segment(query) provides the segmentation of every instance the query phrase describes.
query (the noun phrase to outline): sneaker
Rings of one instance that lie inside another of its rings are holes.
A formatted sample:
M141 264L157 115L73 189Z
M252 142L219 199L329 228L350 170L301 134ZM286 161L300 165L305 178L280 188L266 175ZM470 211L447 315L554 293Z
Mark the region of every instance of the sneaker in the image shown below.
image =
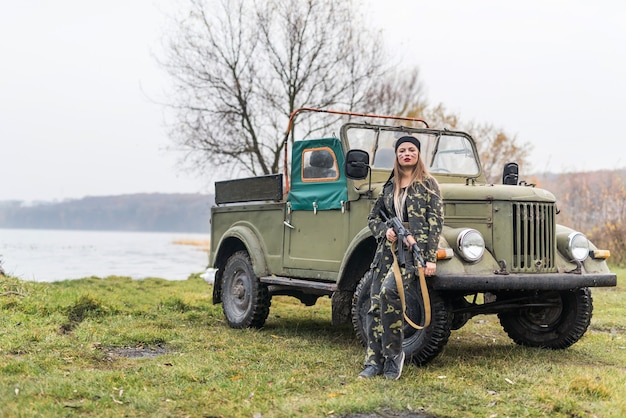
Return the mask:
M383 371L381 366L375 365L366 365L363 370L358 376L359 379L367 379L372 378L378 375L382 374Z
M402 371L405 358L405 353L401 352L400 354L391 358L387 358L385 362L384 373L384 377L387 379L396 380L400 378Z

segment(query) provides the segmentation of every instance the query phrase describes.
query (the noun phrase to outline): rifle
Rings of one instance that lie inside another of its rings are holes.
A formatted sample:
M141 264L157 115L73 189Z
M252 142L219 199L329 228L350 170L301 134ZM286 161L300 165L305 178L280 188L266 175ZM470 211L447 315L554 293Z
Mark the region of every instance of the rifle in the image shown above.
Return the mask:
M398 262L401 267L405 267L406 265L403 248L403 244L405 240L410 234L410 233L404 226L398 217L394 216L390 218L382 208L380 214L387 225L389 227L393 228L397 236L399 244L398 247ZM416 242L410 247L416 259L421 267L427 267Z

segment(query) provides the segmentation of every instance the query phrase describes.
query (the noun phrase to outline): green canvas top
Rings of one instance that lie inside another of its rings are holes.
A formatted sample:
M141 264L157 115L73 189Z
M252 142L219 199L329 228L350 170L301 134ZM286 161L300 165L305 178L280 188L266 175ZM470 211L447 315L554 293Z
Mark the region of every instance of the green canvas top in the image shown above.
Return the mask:
M336 138L326 138L322 139L294 141L292 149L291 186L287 199L293 210L321 210L340 209L347 200L347 184L344 169L344 154L341 142Z

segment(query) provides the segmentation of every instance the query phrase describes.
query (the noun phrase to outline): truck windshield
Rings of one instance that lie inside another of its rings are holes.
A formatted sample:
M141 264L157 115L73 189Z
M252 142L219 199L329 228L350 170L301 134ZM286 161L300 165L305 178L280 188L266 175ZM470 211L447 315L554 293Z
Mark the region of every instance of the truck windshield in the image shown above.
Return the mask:
M428 170L432 173L471 176L478 175L480 171L476 151L471 138L463 133L428 129L411 129L383 126L355 125L344 126L343 133L350 149L362 149L370 154L370 163L373 169L392 169L395 156L394 147L395 141L402 136L409 135L413 136L421 142L421 156L425 159Z

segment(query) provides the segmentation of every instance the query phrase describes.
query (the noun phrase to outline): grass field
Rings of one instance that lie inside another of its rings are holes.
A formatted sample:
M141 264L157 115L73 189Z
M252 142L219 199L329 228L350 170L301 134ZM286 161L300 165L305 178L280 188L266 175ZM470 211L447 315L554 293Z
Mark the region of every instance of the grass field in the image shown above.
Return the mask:
M50 283L33 283L0 276L0 417L55 417L59 416L130 417L276 417L415 416L458 417L623 417L626 412L626 269L618 272L618 288L593 289L594 313L590 328L583 338L569 349L556 351L519 347L506 337L495 316L478 316L452 335L443 353L425 367L408 366L400 381L356 380L363 361L363 350L354 337L351 327L333 328L330 324L330 302L326 297L310 308L293 299L275 296L266 326L261 330L231 330L225 323L220 305L211 304L211 286L196 275L185 281L150 279L135 281L122 277L96 278Z

